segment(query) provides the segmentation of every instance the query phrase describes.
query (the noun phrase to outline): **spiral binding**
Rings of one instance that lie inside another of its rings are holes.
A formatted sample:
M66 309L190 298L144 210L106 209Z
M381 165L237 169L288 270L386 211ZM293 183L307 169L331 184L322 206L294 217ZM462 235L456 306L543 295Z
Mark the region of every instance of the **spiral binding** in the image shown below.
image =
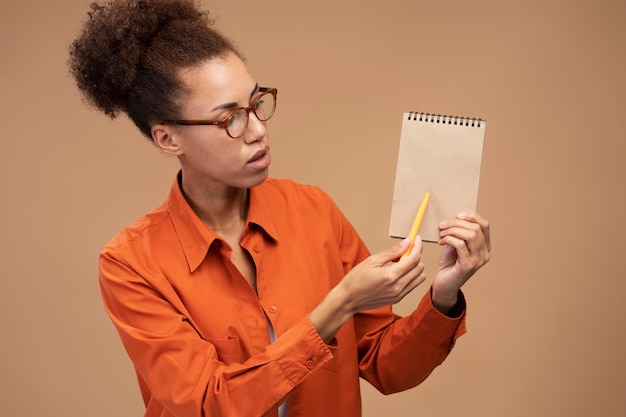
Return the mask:
M444 124L466 126L477 127L481 127L482 119L478 119L474 118L433 114L418 112L408 112L408 120L416 120L434 123L439 123Z

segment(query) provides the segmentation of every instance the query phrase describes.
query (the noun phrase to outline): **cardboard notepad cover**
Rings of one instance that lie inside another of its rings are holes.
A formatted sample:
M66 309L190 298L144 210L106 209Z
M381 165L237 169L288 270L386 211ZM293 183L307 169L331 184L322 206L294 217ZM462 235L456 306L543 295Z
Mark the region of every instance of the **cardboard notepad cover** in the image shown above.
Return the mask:
M433 115L424 113L410 112L403 115L389 232L389 236L403 238L407 236L423 196L427 191L431 191L431 199L418 234L426 241L435 242L439 241L439 222L454 218L461 211L476 211L486 121L464 117Z

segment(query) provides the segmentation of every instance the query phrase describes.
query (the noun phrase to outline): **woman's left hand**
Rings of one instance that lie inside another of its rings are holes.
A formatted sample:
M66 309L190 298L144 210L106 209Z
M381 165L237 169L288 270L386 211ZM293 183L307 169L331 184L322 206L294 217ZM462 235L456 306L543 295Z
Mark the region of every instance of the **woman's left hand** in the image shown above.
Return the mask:
M489 261L491 247L489 222L474 212L459 213L455 219L440 223L440 238L439 245L445 246L441 255L437 271L432 287L432 298L434 306L444 313L448 312L456 305L458 292L474 273Z

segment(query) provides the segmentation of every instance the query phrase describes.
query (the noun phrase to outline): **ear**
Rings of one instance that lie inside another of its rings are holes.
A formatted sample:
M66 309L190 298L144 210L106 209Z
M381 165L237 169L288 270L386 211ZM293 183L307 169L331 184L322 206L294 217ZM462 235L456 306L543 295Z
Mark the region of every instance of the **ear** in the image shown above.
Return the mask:
M174 130L171 125L166 125L159 124L152 126L151 131L152 137L155 144L161 151L169 155L178 156L183 153L181 145L178 141L178 135L174 135Z

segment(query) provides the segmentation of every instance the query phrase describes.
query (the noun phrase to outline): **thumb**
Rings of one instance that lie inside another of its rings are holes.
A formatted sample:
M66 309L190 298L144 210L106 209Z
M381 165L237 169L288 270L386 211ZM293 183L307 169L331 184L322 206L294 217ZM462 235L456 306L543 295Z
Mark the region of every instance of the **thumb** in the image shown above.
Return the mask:
M398 260L399 257L409 248L410 242L410 238L406 238L401 241L386 249L372 256L378 265L383 265L389 262Z

